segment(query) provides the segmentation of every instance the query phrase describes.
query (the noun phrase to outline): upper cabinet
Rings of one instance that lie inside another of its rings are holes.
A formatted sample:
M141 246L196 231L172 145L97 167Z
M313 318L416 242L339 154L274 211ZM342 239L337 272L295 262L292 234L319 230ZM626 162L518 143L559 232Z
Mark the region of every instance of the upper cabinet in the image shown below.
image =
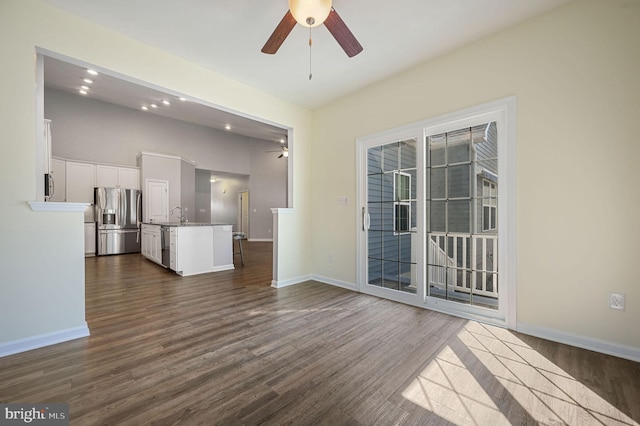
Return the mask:
M122 167L70 161L66 161L56 158L52 158L52 171L56 187L52 201L59 201L93 203L95 187L120 187L128 189L139 189L139 169L131 167Z
M119 186L123 188L132 189L140 189L140 184L139 169L135 168L126 168L118 167L118 176Z
M119 185L118 174L118 167L102 165L96 165L96 187L116 187Z
M139 189L139 170L136 168L131 168L102 165L96 165L96 187L120 187L130 189Z
M84 163L79 163L68 161L66 163L66 201L70 202L93 203L95 182L95 173L96 167L94 164Z

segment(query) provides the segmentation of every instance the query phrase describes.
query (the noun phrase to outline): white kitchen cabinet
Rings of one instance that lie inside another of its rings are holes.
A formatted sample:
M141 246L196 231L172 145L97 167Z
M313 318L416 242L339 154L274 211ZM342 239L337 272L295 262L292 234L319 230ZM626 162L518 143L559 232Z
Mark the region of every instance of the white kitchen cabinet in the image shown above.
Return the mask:
M95 176L95 165L88 163L78 163L68 161L66 164L66 177L65 181L66 191L66 201L71 202L88 203L92 204L94 198Z
M118 167L112 166L100 165L96 165L96 187L118 187Z
M118 167L118 183L120 187L130 189L140 189L139 169L135 168L130 168Z
M175 270L179 275L186 276L210 272L214 272L213 257L213 226L177 226L171 228L170 232L176 237L171 241L175 244L173 247L173 253L170 253L170 265L173 257Z
M169 256L170 263L169 268L174 271L180 271L179 267L182 266L178 264L177 246L178 236L178 227L170 227L170 258ZM183 239L185 238L183 234Z
M96 165L96 187L118 187L130 189L139 189L139 170L136 168L131 168L103 165Z
M96 251L96 223L85 223L84 226L85 234L84 232L85 250L85 256L94 256Z
M51 173L53 177L54 181L54 192L53 196L49 198L49 201L56 202L62 202L66 201L66 161L55 158L51 158Z
M159 264L162 264L162 250L161 229L160 225L141 224L141 251L144 256L150 260Z
M170 227L169 262L169 268L180 275L185 276L233 269L232 225L178 225Z

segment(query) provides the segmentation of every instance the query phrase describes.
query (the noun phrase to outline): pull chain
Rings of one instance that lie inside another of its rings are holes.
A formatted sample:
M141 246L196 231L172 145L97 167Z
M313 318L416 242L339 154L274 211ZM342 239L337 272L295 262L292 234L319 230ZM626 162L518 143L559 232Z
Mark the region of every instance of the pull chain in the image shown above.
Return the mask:
M312 78L312 46L311 29L311 25L309 28L309 49L310 47L309 54L309 80L313 79Z

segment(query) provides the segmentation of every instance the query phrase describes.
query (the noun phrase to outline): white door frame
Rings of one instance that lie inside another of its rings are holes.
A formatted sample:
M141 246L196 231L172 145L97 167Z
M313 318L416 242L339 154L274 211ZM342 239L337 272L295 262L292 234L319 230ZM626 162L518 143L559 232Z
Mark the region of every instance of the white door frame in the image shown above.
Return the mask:
M237 231L244 232L247 239L249 238L250 222L250 218L249 203L250 201L249 190L243 190L238 193L238 224ZM246 207L246 225L245 227L244 214L243 207ZM244 194L246 194L246 199L244 198Z

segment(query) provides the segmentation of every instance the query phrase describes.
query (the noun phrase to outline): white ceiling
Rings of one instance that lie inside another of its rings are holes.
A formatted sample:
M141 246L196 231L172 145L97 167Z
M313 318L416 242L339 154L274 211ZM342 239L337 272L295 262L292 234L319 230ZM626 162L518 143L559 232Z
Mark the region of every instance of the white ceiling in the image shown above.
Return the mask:
M246 117L204 104L199 100L180 100L180 94L176 94L166 89L152 87L148 84L133 82L124 77L116 76L102 70L97 76L92 76L87 73L88 66L67 58L63 60L44 55L44 82L46 88L60 90L80 96L79 89L83 83L90 87L86 97L138 110L144 106L148 107L148 113L162 116L254 138L281 143L287 141L287 129ZM82 82L86 78L90 78L94 82L90 84ZM170 105L165 105L162 101L168 101ZM228 124L232 129L225 129ZM157 105L154 109L151 104Z
M363 52L349 59L323 25L312 30L313 45L311 54L312 80L308 79L310 68L309 30L297 24L275 56L263 54L260 50L288 9L287 0L116 0L102 1L80 0L42 0L52 5L226 76L281 98L309 108L315 108L425 61L542 13L569 1L568 0L333 0L333 6L364 48Z

